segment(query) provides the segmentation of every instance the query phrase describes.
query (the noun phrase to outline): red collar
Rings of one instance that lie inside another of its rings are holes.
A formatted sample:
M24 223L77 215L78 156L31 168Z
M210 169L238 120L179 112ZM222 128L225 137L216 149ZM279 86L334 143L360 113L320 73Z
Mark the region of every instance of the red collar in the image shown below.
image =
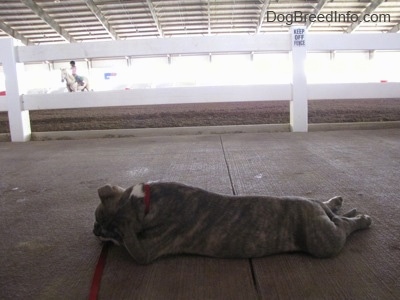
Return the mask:
M150 185L148 184L144 184L144 197L145 210L144 212L146 216L149 212L150 208Z

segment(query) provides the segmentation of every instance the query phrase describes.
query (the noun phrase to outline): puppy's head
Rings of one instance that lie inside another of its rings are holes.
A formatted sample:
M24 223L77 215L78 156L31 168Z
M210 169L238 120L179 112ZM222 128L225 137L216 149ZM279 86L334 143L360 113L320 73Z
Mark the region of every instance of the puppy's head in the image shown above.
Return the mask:
M121 198L121 197L125 190L121 187L117 186L106 185L98 189L98 194L100 198L101 202L97 208L95 212L95 220L93 232L101 241L111 241L117 245L120 245L122 241L121 235L118 229L115 225L115 218Z

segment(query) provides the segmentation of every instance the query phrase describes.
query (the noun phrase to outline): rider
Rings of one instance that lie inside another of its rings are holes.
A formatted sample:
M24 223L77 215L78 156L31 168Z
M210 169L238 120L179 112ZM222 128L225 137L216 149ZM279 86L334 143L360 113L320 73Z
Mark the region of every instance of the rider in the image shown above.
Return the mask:
M83 85L84 84L83 79L83 77L78 75L77 76L76 69L77 69L75 65L75 61L70 61L71 68L71 72L75 79L79 85Z

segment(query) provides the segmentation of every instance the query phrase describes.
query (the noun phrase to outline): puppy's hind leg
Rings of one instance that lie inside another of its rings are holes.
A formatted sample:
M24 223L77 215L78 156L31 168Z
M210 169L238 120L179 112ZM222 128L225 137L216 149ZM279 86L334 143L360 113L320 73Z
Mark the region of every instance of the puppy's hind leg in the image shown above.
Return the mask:
M335 216L332 220L338 228L339 228L345 232L346 236L349 236L353 231L369 228L372 222L372 221L371 217L367 215L358 215L354 217L351 217ZM351 214L352 212L353 211L348 212Z
M343 203L343 198L339 196L336 196L324 202L323 203L328 206L331 211L335 213L340 209Z
M327 201L321 203L321 205L325 212L328 217L333 221L334 218L338 217L353 218L357 216L357 211L355 208L349 211L342 215L338 213L338 212L341 207L343 203L343 201L342 197L337 196L332 198Z
M326 204L336 215L343 203L343 201L342 197L336 196L322 203ZM342 215L342 216L350 218L355 217L357 214L357 208L356 210L355 208L351 210Z
M357 214L357 210L358 209L354 208L342 215L344 217L351 218L356 216Z

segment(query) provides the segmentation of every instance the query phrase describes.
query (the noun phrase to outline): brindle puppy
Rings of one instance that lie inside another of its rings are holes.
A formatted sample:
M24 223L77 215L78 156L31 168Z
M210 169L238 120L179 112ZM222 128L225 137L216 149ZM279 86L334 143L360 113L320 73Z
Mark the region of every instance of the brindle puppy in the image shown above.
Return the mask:
M343 201L341 197L335 197L325 202L297 197L241 196L222 195L178 183L153 182L148 184L138 184L127 189L108 185L99 188L98 192L101 202L96 211L96 219L93 232L103 241L111 241L118 245L124 245L130 254L138 263L147 264L163 256L183 253L225 258L243 258L260 257L276 253L302 251L321 258L337 255L344 245L347 237L355 230L369 228L372 219L366 215L358 215L355 209L343 215L334 214L341 206Z

